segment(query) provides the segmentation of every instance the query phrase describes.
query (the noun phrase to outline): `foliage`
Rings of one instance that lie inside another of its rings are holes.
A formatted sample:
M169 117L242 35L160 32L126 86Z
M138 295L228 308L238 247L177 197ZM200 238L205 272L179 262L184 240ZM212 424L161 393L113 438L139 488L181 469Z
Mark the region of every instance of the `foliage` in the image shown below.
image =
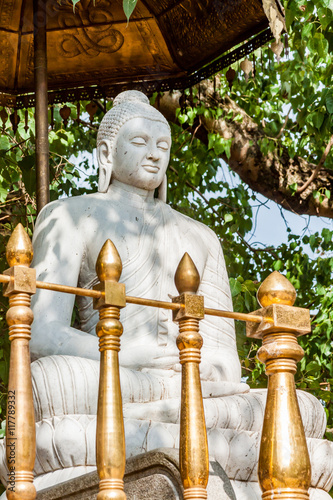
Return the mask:
M184 137L185 132L181 131L174 144L175 158L172 163L180 174L172 179L174 186L181 181L172 192L173 205L211 226L221 239L229 271L235 310L248 312L256 309L255 294L259 284L273 269L282 272L294 285L298 293L297 305L310 308L312 312L313 333L300 339L306 355L299 366L296 378L299 387L310 391L324 403L330 429L333 425L332 394L330 390L333 378L331 329L333 316L332 308L333 292L331 282L333 261L332 256L332 232L325 228L321 235L289 235L289 245L283 244L276 248L251 248L243 238L252 230L253 216L248 203L252 195L244 184L232 190L226 183L216 182L214 175L217 171L216 156L224 152L229 159L231 139L226 140L215 134L208 134L208 155L201 142ZM255 76L246 81L242 76L237 63L233 66L238 74L230 92L225 74L219 75L220 83L216 89L220 103L227 94L258 123L266 134L266 138L259 146L264 155L277 148L286 147L291 158L297 154L311 162L318 163L333 131L332 49L333 45L333 3L325 0L317 2L297 0L292 0L285 3L288 32L288 48L278 64L269 48L257 51L254 58ZM216 120L222 117L227 120L242 120L242 116L229 112L226 116L223 106L204 108L196 91L189 93L179 117L180 123L192 131L200 124L200 115ZM244 324L238 325L238 347L244 370L250 384L255 387L265 387L266 383L263 367L255 358L258 344L245 337ZM212 196L206 204L200 196L193 195L188 206L189 187L183 184L186 178L206 197ZM330 198L331 193L326 185L321 190L313 192L313 197ZM325 167L333 168L332 153L326 158ZM308 254L308 246L316 253L313 259ZM298 185L290 185L296 196ZM179 165L186 166L181 174Z
M28 130L24 129L24 112L18 111L20 121L16 134L13 133L9 117L0 136L0 266L1 270L6 269L5 249L8 238L17 224L21 222L31 238L36 216L36 195L34 137L35 129L33 110L29 110ZM77 156L81 150L91 150L96 138L95 130L87 134L87 126L79 126L77 123L66 129L61 121L59 111L60 107L54 109L55 127L49 132L50 152L50 191L51 201L63 195L78 195L87 192L89 188L77 188L77 180L80 176L80 171L88 169L88 161L82 161L79 168L67 160L71 154ZM6 387L8 380L9 344L5 319L8 303L6 299L2 297L0 303L0 419L4 418L6 398ZM96 176L92 176L90 180L90 191L96 190ZM76 106L72 106L73 113Z
M333 37L332 25L333 19L333 3L327 0L306 1L302 0L290 0L285 2L288 33L285 39L285 48L281 61L277 63L270 49L264 50L256 60L256 78L250 78L247 84L243 77L235 83L231 96L257 123L261 124L267 135L267 143L261 146L266 153L273 147L286 146L291 158L296 154L317 164L332 133L333 117L332 61ZM291 111L282 135L278 137L288 111ZM332 167L332 153L324 166Z
M250 311L256 308L254 296L259 284L273 269L282 272L294 285L298 293L297 306L312 308L313 333L300 339L306 355L299 366L296 378L299 387L310 391L324 403L330 429L333 425L332 393L330 389L333 375L331 334L333 314L332 309L333 292L331 282L333 261L332 256L332 232L325 228L321 235L289 235L289 243L275 248L253 248L243 239L251 230L254 217L248 204L252 195L244 184L232 190L226 183L216 182L214 176L217 171L216 155L223 153L229 158L231 139L226 140L215 134L208 134L208 152L203 152L204 146L193 138L186 138L182 130L174 143L175 157L173 161L179 174L170 179L173 186L171 197L175 207L211 226L221 239L229 271L235 310ZM237 74L230 92L225 74L220 74L216 90L217 102L221 103L228 94L267 134L259 147L265 156L275 149L286 148L291 159L297 154L314 164L318 163L333 132L332 50L333 46L333 3L328 0L311 1L290 0L285 2L288 36L285 40L285 49L279 64L269 48L256 50L252 77L247 81L242 75L237 62L233 66ZM204 107L200 101L200 96L194 91L186 93L185 105L179 114L179 122L192 133L200 124L200 116L214 120L242 120L242 116L224 112L223 105ZM238 325L238 347L244 370L250 384L255 387L267 386L262 365L254 358L258 345L245 337L244 325ZM330 187L325 186L312 193L320 202L331 197ZM203 197L194 195L188 204L189 187L183 184L186 178L202 193ZM325 162L325 168L333 168L333 156L331 151ZM296 197L299 186L295 182L289 186ZM309 247L316 255L312 258L308 255ZM212 196L207 203L202 199L207 197Z
M255 297L259 284L274 270L281 272L293 283L298 295L296 305L312 309L312 334L299 339L306 355L300 364L296 376L298 387L309 390L324 403L330 428L333 421L333 398L330 389L333 379L333 371L332 358L333 344L331 337L333 326L333 290L331 282L333 267L333 231L325 229L319 234L301 236L289 233L289 242L278 247L252 248L243 237L251 231L253 216L249 202L250 198L256 198L243 183L233 189L225 182L218 182L213 178L219 167L213 150L208 150L195 138L189 151L187 134L182 130L174 128L173 156L171 165L178 173L171 172L170 182L173 187L170 193L171 202L174 207L212 227L221 240L229 273L235 311L250 312L257 309L258 305ZM259 343L245 337L245 325L241 322L237 327L238 349L243 368L243 373L252 387L267 387L267 382L263 366L255 358ZM195 186L205 196L212 195L207 204L201 196L196 194L191 196L191 188L186 182ZM309 247L315 254L312 259L309 255Z
M128 21L134 10L136 6L138 0L123 0L123 9ZM73 8L75 12L75 5L81 0L71 0L73 4Z
M208 134L207 146L196 137L202 116L215 120L222 118L241 122L242 116L229 111L225 113L222 105L203 105L197 88L185 92L182 108L178 112L179 125L172 125L173 142L169 177L169 201L174 208L210 226L217 234L223 246L229 273L235 310L248 312L258 308L255 297L260 282L273 270L278 270L289 278L299 294L296 305L310 308L312 312L313 332L300 340L306 355L298 367L297 380L299 387L309 390L323 402L328 416L328 426L333 428L333 407L330 389L333 379L331 331L333 327L333 290L332 286L333 254L332 232L327 229L320 235L298 235L289 233L289 242L276 248L251 247L246 240L254 226L254 214L250 204L255 202L256 197L243 182L234 188L220 178L221 165L216 156L224 154L228 160L233 138L224 139L215 134ZM237 73L230 92L224 71L218 78L216 90L219 104L228 95L258 123L266 133L266 139L260 143L260 149L267 156L274 149L286 147L290 158L299 155L316 164L320 159L332 132L333 118L332 58L333 40L333 3L329 0L290 0L285 3L288 32L288 46L278 64L269 46L255 52L255 73L246 82L237 62L233 66ZM9 119L0 138L0 215L2 223L0 234L1 256L0 261L1 269L5 269L4 250L8 235L20 220L31 235L35 217L34 126L33 112L29 117L29 128L25 132L23 113L16 135L12 133ZM60 119L59 107L55 107L55 127L50 133L51 194L53 200L62 195L77 195L96 188L96 175L89 176L89 188L76 187L79 170L88 169L88 161L84 159L78 167L67 160L72 154L78 156L80 151L92 151L96 137L96 123L101 120L102 112L99 107L93 125L86 123L79 125L73 119L66 129ZM237 328L239 352L245 375L253 387L267 386L262 366L255 358L258 345L245 337L244 324L238 324ZM0 343L0 390L4 395L7 376L9 349L4 318L7 305L3 299L0 303L1 330ZM324 187L312 196L331 197L330 189ZM333 168L332 152L324 163L327 168ZM291 183L290 188L297 197L297 184ZM128 16L134 3L127 1ZM308 247L315 253L313 257L308 256ZM0 418L5 410L2 403Z

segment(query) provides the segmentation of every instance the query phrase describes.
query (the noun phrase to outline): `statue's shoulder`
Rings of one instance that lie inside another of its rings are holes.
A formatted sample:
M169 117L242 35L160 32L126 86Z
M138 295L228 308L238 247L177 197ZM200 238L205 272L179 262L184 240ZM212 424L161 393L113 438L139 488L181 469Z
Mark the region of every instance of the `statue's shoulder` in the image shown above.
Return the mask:
M55 218L61 218L64 224L66 219L79 220L86 211L94 209L99 202L102 202L103 195L99 193L93 193L93 194L69 197L70 198L64 198L48 203L41 211L38 218L40 221L50 217Z
M33 241L35 245L38 240L44 241L46 237L48 240L55 239L59 241L69 241L77 243L79 245L86 240L86 225L90 215L96 212L96 205L102 205L99 201L100 197L100 193L94 193L92 194L60 199L49 203L42 209L38 216L34 230ZM101 207L98 212L101 213Z

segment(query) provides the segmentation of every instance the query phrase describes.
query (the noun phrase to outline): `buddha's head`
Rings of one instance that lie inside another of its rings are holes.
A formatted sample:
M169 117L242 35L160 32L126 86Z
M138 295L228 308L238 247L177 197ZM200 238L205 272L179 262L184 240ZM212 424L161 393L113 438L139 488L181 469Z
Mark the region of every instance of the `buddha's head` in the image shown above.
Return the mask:
M99 168L99 183L98 188L99 192L106 192L113 178L126 184L151 191L165 184L165 173L169 162L171 142L171 136L169 124L162 114L150 105L148 98L142 93L138 91L124 91L115 98L112 109L106 113L100 125L97 137L97 157Z

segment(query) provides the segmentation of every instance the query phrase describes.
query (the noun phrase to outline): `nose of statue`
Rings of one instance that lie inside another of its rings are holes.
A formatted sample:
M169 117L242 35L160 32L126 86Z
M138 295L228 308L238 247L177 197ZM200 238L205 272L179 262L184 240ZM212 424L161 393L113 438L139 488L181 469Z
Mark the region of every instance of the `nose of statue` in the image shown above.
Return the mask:
M151 149L147 154L147 159L155 161L157 161L160 157L159 151L156 147L156 149Z

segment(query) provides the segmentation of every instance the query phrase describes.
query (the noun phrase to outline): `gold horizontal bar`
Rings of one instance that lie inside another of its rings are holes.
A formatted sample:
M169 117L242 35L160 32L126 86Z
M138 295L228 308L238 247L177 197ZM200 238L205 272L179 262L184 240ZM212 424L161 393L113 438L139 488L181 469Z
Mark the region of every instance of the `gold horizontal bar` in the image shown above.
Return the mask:
M36 288L49 290L52 291L56 291L60 292L73 294L82 296L86 296L94 298L100 298L103 294L103 292L89 289L74 287L45 282L40 281L36 281ZM0 282L4 283L14 281L14 277L6 275L0 274Z
M81 296L88 296L97 299L103 296L104 292L88 289L50 283L40 281L36 281L36 288L73 294ZM264 320L268 322L272 322L272 318L263 318L262 316L216 309L209 308L205 308L205 315L209 315L219 317L224 317L242 321L247 321L256 323L260 323ZM155 307L172 310L178 310L184 307L184 305L175 303L150 299L128 296L126 296L126 302L132 304L143 305L151 307ZM0 282L7 282L15 280L11 276L0 274Z
M209 308L205 308L205 315L210 315L214 316L221 317L231 318L236 320L253 322L257 323L261 323L264 320L268 322L272 322L270 318L263 318L262 316L243 313L237 312L226 311L222 310Z
M173 303L164 301L157 301L159 300L140 298L136 297L126 296L126 302L129 303L140 305L144 305L154 307L162 308L172 310L179 310L179 309L184 307L184 305L182 304Z
M209 308L204 308L205 315L210 315L220 317L225 317L243 321L248 321L257 323L261 323L264 319L262 316L236 312L222 310ZM181 308L184 308L184 304L171 303L167 302L150 299L126 296L126 302L129 303L148 306L155 307L160 307L166 309L177 310ZM269 322L271 322L270 318L265 318Z
M73 294L81 296L86 296L99 299L102 296L104 292L96 290L81 288L68 286L38 281L36 281L36 288L44 289L54 291L58 291L60 292Z

